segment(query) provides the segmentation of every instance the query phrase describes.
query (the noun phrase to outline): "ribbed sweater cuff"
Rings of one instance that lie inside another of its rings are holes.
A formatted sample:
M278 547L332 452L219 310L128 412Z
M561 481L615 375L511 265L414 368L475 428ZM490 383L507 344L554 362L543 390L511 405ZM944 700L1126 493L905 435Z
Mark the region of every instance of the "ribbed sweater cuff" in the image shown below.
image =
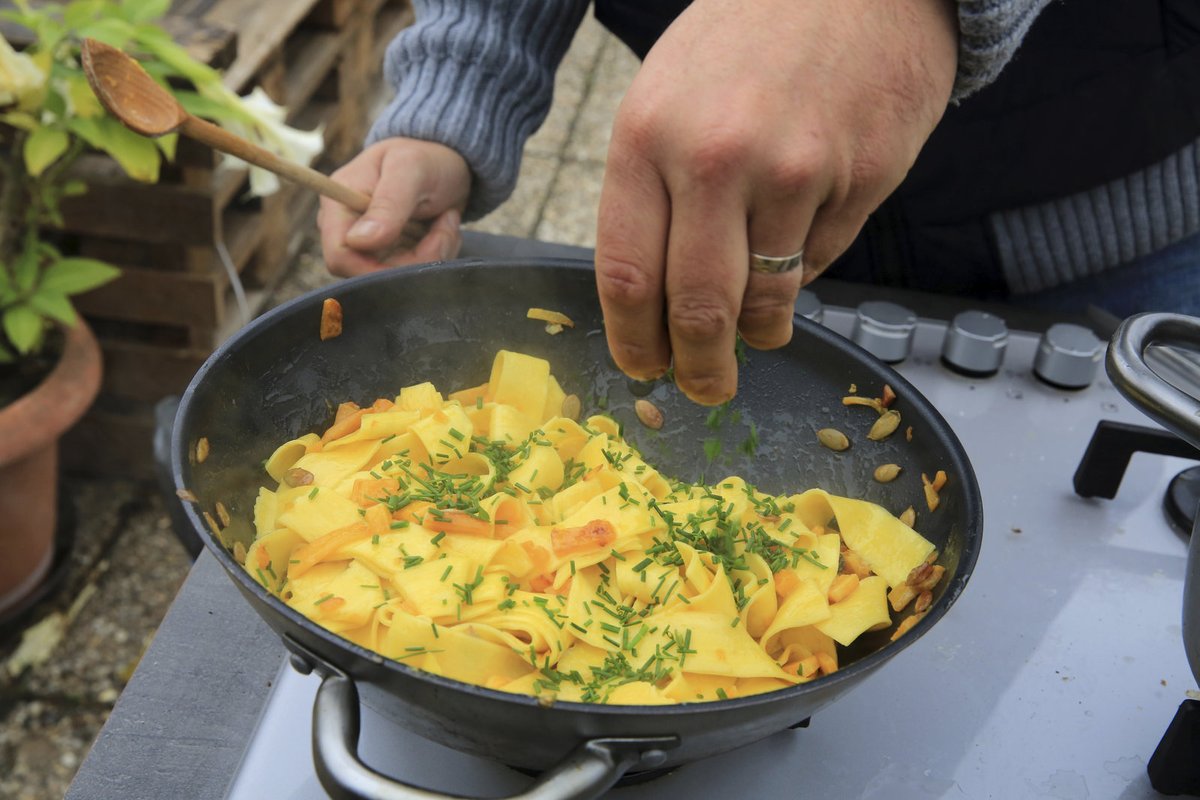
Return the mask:
M1034 21L1050 0L958 0L959 41L957 74L951 100L957 101L984 87L993 81L1013 56Z
M427 0L416 3L417 21L390 44L385 60L385 76L397 93L376 120L367 136L367 145L388 137L401 136L443 143L460 153L470 166L473 179L471 195L463 218L470 220L485 215L507 199L515 187L524 143L543 121L551 104L554 74L588 5L585 0L509 0L505 2L470 0Z

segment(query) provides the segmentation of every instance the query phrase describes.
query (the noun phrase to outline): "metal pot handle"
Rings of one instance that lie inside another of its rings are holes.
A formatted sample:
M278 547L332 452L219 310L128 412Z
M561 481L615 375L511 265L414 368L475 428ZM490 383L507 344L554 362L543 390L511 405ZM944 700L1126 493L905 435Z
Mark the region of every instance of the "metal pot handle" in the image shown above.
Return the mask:
M357 753L360 730L360 708L358 691L353 679L286 635L283 640L292 653L292 665L302 672L318 671L323 677L314 702L312 742L316 771L322 785L334 800L466 800L464 796L441 793L413 786L375 771L362 762ZM666 751L679 743L676 737L616 737L587 740L522 793L510 796L509 800L590 800L601 795L633 767L654 768L666 761Z
M1200 319L1178 314L1162 313L1144 313L1130 317L1122 323L1114 335L1108 351L1106 370L1117 389L1132 403L1149 416L1193 445L1200 448L1200 402L1171 385L1152 370L1146 363L1146 348L1154 344L1180 344L1200 349ZM1181 371L1195 371L1195 366L1187 362L1180 362Z
M1173 386L1148 367L1145 359L1146 349L1153 344L1181 344L1200 349L1200 319L1178 314L1160 313L1144 313L1125 319L1114 335L1108 353L1106 369L1116 388L1132 403L1149 416L1194 446L1200 448L1200 401ZM1200 682L1200 514L1191 536L1184 585L1182 623L1185 652L1194 677ZM1168 355L1168 367L1185 375L1197 376L1196 364L1180 356Z

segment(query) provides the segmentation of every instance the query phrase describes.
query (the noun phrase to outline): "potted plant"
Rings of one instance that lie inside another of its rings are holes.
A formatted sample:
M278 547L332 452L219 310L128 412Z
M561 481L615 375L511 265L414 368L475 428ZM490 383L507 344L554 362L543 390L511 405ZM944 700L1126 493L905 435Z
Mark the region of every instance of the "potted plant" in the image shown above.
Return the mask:
M58 438L85 413L98 392L102 373L97 342L72 306L71 297L115 278L119 270L100 261L64 254L55 231L62 223L59 207L63 198L87 192L85 184L72 175L72 166L86 150L106 152L136 181L156 182L164 159L173 158L176 136L147 139L125 128L105 111L88 85L80 63L80 43L88 36L130 52L193 113L213 120L291 158L311 159L321 148L321 134L304 134L282 125L280 112L259 93L245 101L226 88L215 71L195 61L156 24L171 0L86 0L33 7L27 0L16 0L14 8L1 15L30 33L21 53L0 36L0 624L28 599L50 569L56 521ZM262 194L274 190L271 180L252 173L252 191Z

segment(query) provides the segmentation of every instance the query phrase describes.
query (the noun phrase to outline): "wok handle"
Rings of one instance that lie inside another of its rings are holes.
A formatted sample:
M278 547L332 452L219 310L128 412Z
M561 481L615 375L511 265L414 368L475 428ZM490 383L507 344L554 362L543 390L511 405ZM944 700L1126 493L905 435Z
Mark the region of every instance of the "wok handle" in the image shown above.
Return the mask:
M1143 313L1126 319L1114 334L1108 353L1106 369L1116 388L1133 404L1149 416L1194 446L1200 447L1200 401L1170 384L1149 368L1146 362L1146 349L1152 345L1183 345L1200 350L1200 319L1178 314L1160 313ZM1185 572L1182 621L1184 649L1193 675L1200 681L1200 514L1191 536ZM1185 379L1200 379L1195 363L1183 356L1167 351L1164 366Z
M357 753L360 730L359 695L353 679L327 664L322 664L324 676L316 696L313 713L313 748L316 771L322 785L334 800L444 800L464 796L441 793L412 786L375 771L362 762ZM511 796L511 800L589 800L600 796L628 770L636 766L651 768L665 762L665 750L678 742L673 738L596 738L585 742L523 793Z
M1200 349L1200 319L1178 314L1162 313L1144 313L1130 317L1122 323L1114 335L1108 351L1106 370L1117 389L1132 403L1149 416L1196 447L1200 448L1200 402L1163 379L1146 364L1146 349L1152 345L1182 345ZM1164 359L1178 362L1173 370L1185 375L1190 371L1200 377L1195 365L1179 356L1164 352Z

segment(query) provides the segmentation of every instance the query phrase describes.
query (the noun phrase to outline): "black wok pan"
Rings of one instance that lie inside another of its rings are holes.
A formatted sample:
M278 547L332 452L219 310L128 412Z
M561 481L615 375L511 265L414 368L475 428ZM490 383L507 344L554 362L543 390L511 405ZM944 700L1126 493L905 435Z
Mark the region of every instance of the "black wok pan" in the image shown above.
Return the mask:
M738 394L719 425L668 383L634 385L616 370L608 356L592 270L586 261L463 261L404 269L353 279L299 298L255 320L215 353L199 371L182 399L174 431L172 463L176 485L195 494L187 515L245 597L283 639L299 669L315 669L325 677L314 708L314 755L320 780L335 797L417 798L441 797L386 780L357 760L358 698L421 735L455 748L522 768L548 772L523 798L595 798L627 771L673 766L742 746L800 722L854 686L936 624L962 592L981 546L982 514L978 485L962 447L938 412L902 377L845 339L798 317L792 342L780 351L746 351ZM793 493L813 486L874 501L898 513L911 504L918 509L917 529L936 544L947 572L928 615L895 643L887 644L888 631L866 635L842 657L842 669L811 683L767 694L716 702L665 706L541 705L536 699L465 684L387 660L324 630L261 589L225 549L252 540L253 498L267 480L262 461L284 440L328 426L339 401L369 402L409 384L431 379L443 392L480 384L500 347L546 357L565 390L583 399L585 415L604 409L618 419L652 465L687 480L740 474L765 491ZM903 422L900 432L877 444L864 438L875 413L839 402L854 383L863 396L878 396L885 382L895 389ZM322 342L317 335L323 298L337 297L346 315L342 336ZM657 433L641 427L633 414L633 401L647 390L668 421ZM577 324L555 337L525 315L532 305L562 311ZM950 476L936 513L925 509L920 476L943 468ZM837 454L818 445L815 431L835 426L852 438L852 448ZM221 501L233 519L218 542L203 518ZM890 461L905 467L899 479L884 485L871 479L875 467ZM715 462L707 465L703 439L723 441ZM206 437L210 455L196 464L196 442ZM751 421L759 436L756 455L748 454Z

